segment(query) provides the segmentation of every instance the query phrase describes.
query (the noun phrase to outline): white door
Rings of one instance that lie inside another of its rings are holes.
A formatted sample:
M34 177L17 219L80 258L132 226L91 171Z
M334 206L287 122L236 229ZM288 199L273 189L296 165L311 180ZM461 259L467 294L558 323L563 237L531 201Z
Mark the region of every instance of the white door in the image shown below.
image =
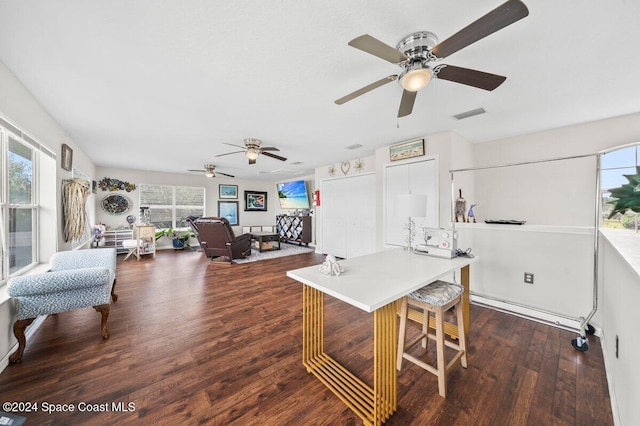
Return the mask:
M432 158L409 163L387 165L385 169L385 181L384 224L385 228L384 241L385 245L405 246L408 234L407 228L409 217L398 210L398 195L415 194L427 195L427 208L424 216L412 218L418 231L414 245L422 243L421 227L439 227L438 171L436 158Z
M350 177L326 180L322 181L321 195L322 203L322 252L343 258L353 257L374 252L376 241L376 203L375 174L366 174Z

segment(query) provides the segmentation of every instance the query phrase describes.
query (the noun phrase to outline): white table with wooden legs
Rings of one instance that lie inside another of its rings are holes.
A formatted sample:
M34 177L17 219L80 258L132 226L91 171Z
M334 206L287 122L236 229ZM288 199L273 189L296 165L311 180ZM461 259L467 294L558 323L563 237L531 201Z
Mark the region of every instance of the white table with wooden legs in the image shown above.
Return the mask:
M397 410L397 372L396 368L398 300L416 290L461 269L460 280L465 289L463 304L465 316L465 330L468 330L469 312L469 265L479 258L464 258L444 259L414 254L400 249L392 249L339 262L347 270L339 276L331 276L320 273L319 265L288 271L287 276L303 283L303 365L363 420L366 425L381 425ZM374 386L368 385L326 353L324 345L324 294L332 296L374 315ZM421 322L421 315L409 315L411 319ZM455 335L453 328L449 332L445 323L445 333Z

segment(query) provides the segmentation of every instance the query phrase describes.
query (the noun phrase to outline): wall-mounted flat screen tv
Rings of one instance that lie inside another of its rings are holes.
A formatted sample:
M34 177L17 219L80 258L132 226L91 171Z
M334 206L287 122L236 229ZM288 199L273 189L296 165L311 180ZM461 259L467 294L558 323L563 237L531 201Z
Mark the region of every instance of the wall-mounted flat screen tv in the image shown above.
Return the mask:
M309 209L310 207L308 195L305 181L300 180L298 181L280 183L276 183L277 187L280 204L282 209Z

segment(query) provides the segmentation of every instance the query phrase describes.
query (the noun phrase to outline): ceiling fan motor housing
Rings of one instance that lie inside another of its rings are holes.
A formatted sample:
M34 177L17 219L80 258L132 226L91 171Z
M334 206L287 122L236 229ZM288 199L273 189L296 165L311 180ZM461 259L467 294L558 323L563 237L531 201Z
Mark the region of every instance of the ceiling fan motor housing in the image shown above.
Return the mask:
M419 31L411 34L402 39L397 45L396 49L404 53L409 59L406 61L399 64L403 68L409 67L417 61L424 63L436 60L438 59L430 52L438 43L438 39L436 35L428 31Z
M246 147L249 148L259 149L261 145L261 140L256 138L245 138L244 141Z

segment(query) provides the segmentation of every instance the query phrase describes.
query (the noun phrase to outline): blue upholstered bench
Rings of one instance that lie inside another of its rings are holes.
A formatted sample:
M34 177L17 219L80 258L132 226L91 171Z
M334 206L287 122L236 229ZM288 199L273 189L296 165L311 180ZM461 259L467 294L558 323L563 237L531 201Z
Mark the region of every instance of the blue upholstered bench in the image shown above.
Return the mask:
M11 278L8 283L8 294L16 301L17 319L14 325L14 332L19 344L18 349L8 358L12 364L20 362L26 345L25 328L33 322L37 316L55 314L79 308L92 307L102 315L101 334L104 339L109 339L109 331L107 325L111 299L118 300L114 291L116 270L116 248L102 248L59 252L53 255L50 261L50 270L45 273L28 275Z

